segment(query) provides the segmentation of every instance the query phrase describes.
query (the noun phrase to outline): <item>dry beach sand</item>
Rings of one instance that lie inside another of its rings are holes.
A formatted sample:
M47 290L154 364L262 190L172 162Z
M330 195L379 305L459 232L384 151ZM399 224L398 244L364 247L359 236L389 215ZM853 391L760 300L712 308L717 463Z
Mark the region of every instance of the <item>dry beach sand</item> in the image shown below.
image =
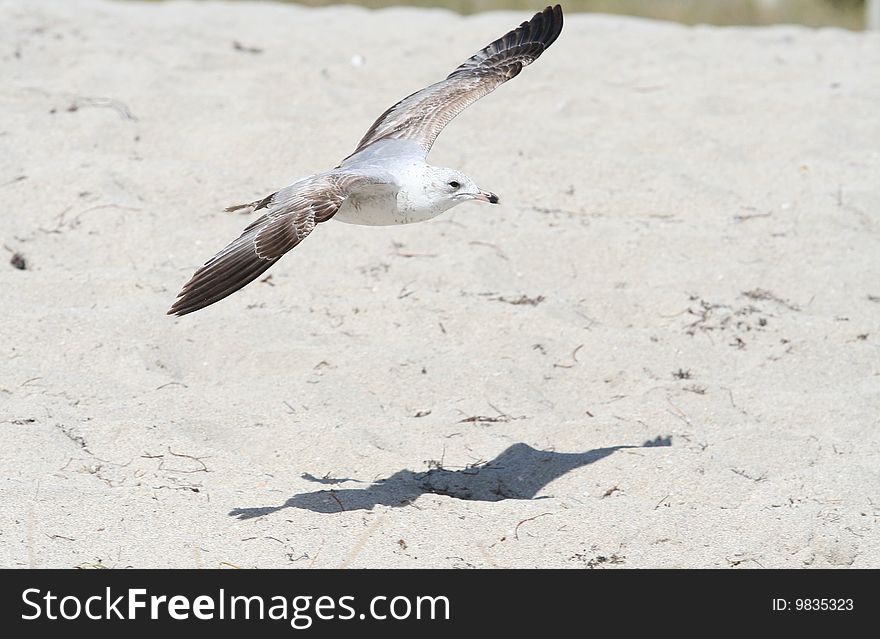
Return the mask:
M529 15L524 12L459 17L443 10L308 9L270 4L1 1L0 6L0 238L1 244L0 369L0 565L24 567L779 567L880 566L880 79L880 34L797 28L694 28L622 18L568 15L561 39L533 66L461 115L438 140L431 162L462 169L502 197L502 207L463 205L432 222L393 229L326 223L259 282L205 311L176 320L164 314L191 271L239 233L249 218L221 211L340 161L379 113L406 94L442 77L467 56Z

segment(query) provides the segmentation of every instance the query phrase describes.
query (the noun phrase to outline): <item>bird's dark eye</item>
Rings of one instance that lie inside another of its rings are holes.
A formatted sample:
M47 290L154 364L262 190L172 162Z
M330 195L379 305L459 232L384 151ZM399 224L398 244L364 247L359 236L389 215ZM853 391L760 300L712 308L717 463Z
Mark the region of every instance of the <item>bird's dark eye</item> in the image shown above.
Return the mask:
M449 181L449 186L455 189L457 189L461 186L459 182L457 181L451 181L450 183Z

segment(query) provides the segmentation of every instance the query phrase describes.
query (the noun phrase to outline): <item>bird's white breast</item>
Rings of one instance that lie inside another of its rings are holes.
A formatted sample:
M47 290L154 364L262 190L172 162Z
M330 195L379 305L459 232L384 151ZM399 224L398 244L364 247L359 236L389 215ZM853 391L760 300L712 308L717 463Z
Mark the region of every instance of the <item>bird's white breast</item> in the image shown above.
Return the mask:
M432 201L425 192L422 168L414 166L411 170L398 170L399 188L393 189L385 185L360 190L346 199L333 219L350 224L378 226L407 224L425 221L437 216L448 208L441 203Z
M359 193L351 196L345 200L333 219L350 224L379 226L400 224L405 223L398 212L397 199L397 193L385 191L380 193Z

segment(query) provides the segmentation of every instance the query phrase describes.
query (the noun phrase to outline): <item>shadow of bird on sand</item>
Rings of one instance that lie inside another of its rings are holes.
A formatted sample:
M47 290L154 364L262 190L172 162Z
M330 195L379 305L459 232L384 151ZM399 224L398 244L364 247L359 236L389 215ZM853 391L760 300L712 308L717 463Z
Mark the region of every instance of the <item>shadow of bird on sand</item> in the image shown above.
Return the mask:
M531 499L548 484L570 471L598 461L621 449L671 446L671 437L658 437L639 446L623 445L595 449L580 453L563 453L535 449L523 443L513 444L494 459L483 464L459 470L436 468L423 473L404 469L364 487L323 490L295 495L279 506L244 508L235 508L229 514L240 519L248 519L265 515L287 508L298 508L328 514L354 510L371 509L378 505L397 507L410 504L421 495L428 493L444 495L459 499L494 502L509 499ZM324 483L328 481L304 475L309 480Z

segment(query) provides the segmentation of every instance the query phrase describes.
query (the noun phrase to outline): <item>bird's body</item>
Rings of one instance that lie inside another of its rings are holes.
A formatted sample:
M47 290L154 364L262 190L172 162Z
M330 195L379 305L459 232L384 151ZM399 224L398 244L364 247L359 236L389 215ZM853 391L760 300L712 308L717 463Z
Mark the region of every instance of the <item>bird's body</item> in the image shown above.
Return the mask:
M446 210L424 195L425 177L433 168L425 162L424 157L416 143L406 140L387 139L380 141L353 155L340 165L339 169L346 171L359 171L365 174L388 174L387 183L368 189L362 189L345 200L334 218L342 222L359 225L380 226L412 223L429 220Z
M429 220L458 204L470 200L498 203L496 194L479 189L472 179L455 169L432 166L425 161L435 138L449 121L469 105L521 71L555 41L562 29L562 9L558 6L549 7L468 59L445 79L408 96L383 113L363 137L354 152L333 169L304 178L254 203L229 208L266 212L244 229L241 235L199 269L181 291L168 314L183 315L213 304L253 281L313 231L316 225L332 218L346 223L371 226L406 224Z

